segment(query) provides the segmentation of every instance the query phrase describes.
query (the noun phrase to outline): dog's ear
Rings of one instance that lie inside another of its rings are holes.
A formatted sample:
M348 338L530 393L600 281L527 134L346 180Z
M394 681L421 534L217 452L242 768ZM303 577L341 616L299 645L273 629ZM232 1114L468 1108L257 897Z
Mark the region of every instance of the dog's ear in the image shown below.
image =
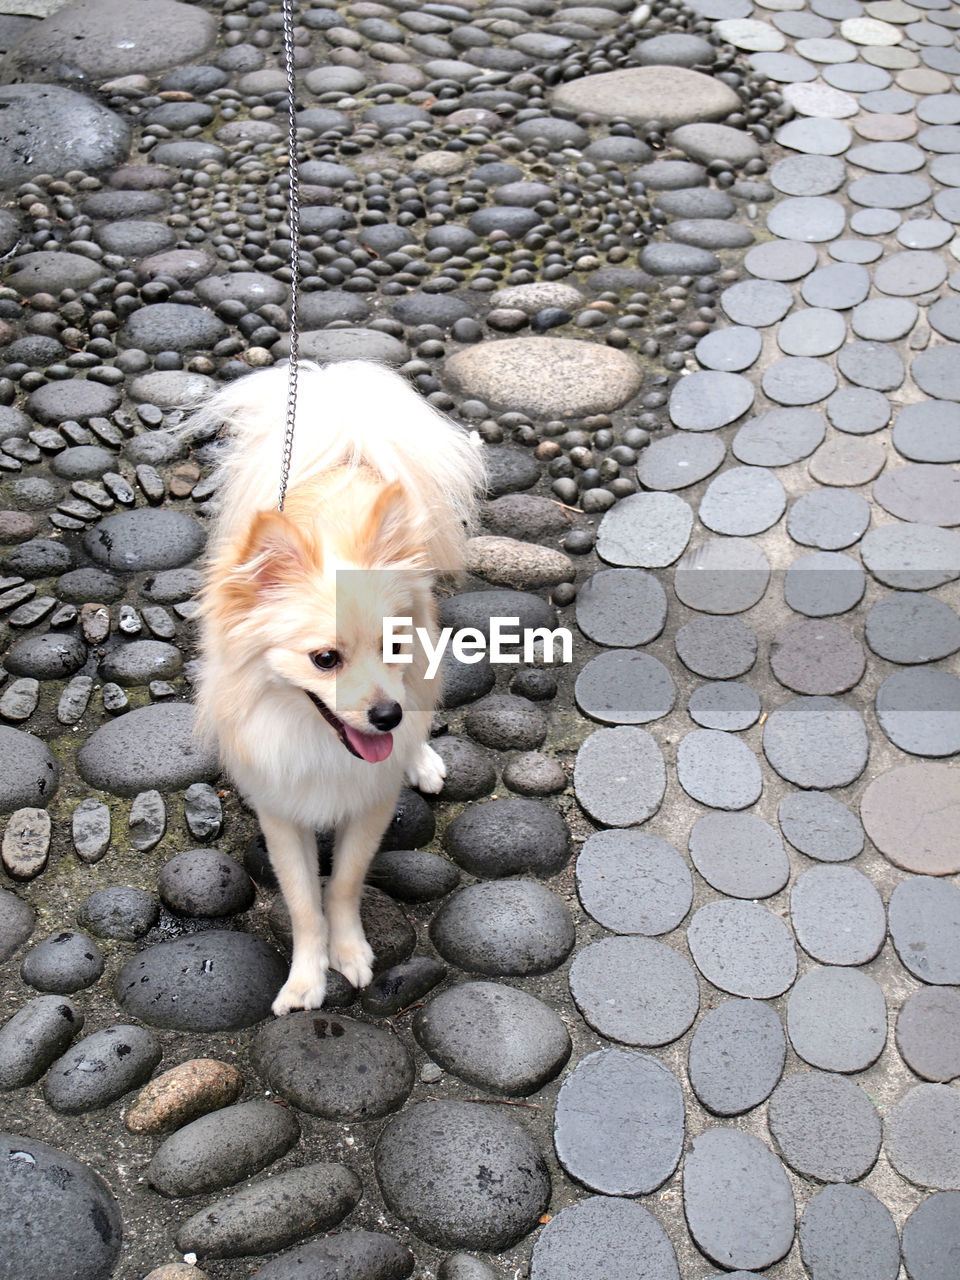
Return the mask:
M416 534L407 499L400 485L394 481L379 491L365 519L359 524L357 541L363 562L375 567L402 563L415 564L422 554L422 544Z
M266 590L293 582L302 582L322 568L322 549L304 530L291 522L280 511L262 511L256 516L251 527L240 570L245 579L259 591Z

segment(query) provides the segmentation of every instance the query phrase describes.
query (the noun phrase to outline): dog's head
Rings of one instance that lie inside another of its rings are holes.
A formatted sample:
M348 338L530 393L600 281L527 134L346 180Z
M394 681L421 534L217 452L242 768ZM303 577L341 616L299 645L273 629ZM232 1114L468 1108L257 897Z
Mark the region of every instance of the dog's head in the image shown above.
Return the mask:
M411 535L405 498L398 485L374 485L355 475L321 496L291 491L283 510L258 513L225 581L221 576L217 591L218 617L209 617L210 624L226 626L242 647L245 659L266 665L270 678L301 689L348 752L372 764L388 758L393 746L392 732L401 724L423 666L413 654L413 661L398 661L399 651L384 652L384 618L411 618L414 626L433 627L432 578Z

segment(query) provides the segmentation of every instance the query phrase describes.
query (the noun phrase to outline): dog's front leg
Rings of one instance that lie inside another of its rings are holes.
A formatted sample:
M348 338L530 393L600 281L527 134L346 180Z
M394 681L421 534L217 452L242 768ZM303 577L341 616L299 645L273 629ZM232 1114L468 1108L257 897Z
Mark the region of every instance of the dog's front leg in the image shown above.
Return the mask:
M360 919L359 908L363 883L370 863L394 814L396 801L392 800L357 817L348 819L337 832L332 875L327 886L326 904L330 930L330 963L356 988L365 987L372 979L373 952L366 940Z
M315 834L312 829L258 810L258 816L271 861L290 914L293 940L293 952L290 974L272 1005L273 1013L278 1016L296 1009L321 1008L326 990L327 954L327 927L324 919Z

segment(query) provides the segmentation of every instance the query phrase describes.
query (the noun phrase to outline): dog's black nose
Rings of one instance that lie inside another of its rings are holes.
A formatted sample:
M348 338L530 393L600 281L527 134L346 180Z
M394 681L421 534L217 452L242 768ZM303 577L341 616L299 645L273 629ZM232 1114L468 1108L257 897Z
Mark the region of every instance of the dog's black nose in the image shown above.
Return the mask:
M375 705L368 710L367 717L370 723L378 730L385 731L391 730L401 722L403 713L400 704L396 702L386 702Z

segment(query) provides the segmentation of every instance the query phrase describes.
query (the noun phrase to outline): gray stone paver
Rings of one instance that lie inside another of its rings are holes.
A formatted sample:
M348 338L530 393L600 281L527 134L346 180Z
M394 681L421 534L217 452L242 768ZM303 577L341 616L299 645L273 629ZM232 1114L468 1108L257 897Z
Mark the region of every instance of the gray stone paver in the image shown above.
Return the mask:
M59 1152L86 1162L99 1235L71 1226L79 1277L132 1280L192 1249L210 1280L346 1266L357 1280L713 1276L718 1265L787 1280L897 1280L901 1244L909 1280L947 1280L956 1242L960 896L954 883L960 726L959 458L960 24L947 0L697 0L687 9L465 3L463 8L344 0L301 6L307 353L325 360L365 354L399 366L434 403L482 432L491 464L491 493L516 505L486 517L484 532L566 551L577 574L549 597L577 638L573 669L451 669L439 745L450 774L439 804L404 795L381 865L363 908L381 972L363 999L334 974L323 1014L266 1020L289 928L249 820L208 752L189 745L193 602L213 448L187 459L171 435L191 397L285 353L282 95L274 5L164 2L123 41L98 38L129 18L115 0L78 0L49 23L0 16L6 80L7 114L40 104L57 126L35 132L36 161L0 140L0 249L11 254L0 296L0 606L9 677L0 696L4 869L0 874L1 1001L0 1127L16 1137L14 1176L0 1182L0 1244L26 1280L63 1271L61 1246L26 1223L53 1211L29 1179ZM143 1080L191 1057L236 1062L246 1079L240 1101L176 1131L123 1126ZM84 153L64 158L61 128L77 82L65 53L83 35L77 66L98 88ZM292 1177L323 1169L313 1243L259 1170ZM488 617L476 591L503 581L482 558L448 620ZM497 606L552 625L546 594L497 591ZM101 1075L87 1059L121 1032L132 1042ZM40 1031L29 1063L14 1033L30 1016ZM41 857L29 837L36 812L51 818ZM231 884L209 882L214 840Z

